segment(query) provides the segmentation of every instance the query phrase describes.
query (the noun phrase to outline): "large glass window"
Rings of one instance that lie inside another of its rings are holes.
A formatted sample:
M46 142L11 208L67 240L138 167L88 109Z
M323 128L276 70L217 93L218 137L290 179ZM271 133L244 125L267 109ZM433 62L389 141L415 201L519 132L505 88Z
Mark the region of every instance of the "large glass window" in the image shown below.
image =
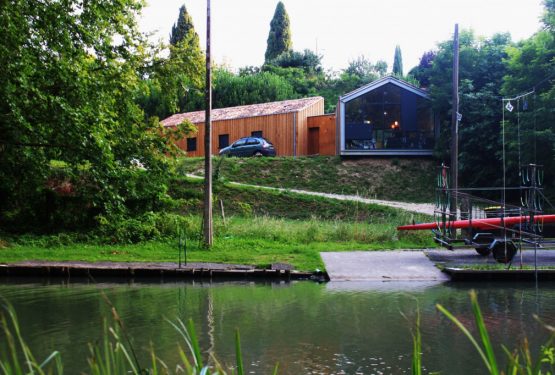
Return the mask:
M434 122L429 100L392 84L387 84L351 100L345 104L345 150L415 149L432 149L434 137Z

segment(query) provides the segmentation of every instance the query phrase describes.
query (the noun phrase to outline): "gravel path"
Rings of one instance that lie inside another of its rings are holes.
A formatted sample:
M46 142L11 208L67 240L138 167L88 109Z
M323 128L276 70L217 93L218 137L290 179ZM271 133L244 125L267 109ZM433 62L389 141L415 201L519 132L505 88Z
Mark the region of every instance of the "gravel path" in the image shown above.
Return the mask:
M362 197L354 195L346 195L327 193L316 192L296 189L279 188L273 187L246 184L234 182L230 182L230 184L270 190L288 192L307 195L316 196L332 199L359 202L369 204L375 204L382 205L405 210L411 212L432 215L434 214L434 205L423 203L413 203L372 199ZM188 177L195 178L204 178L196 175L187 174Z

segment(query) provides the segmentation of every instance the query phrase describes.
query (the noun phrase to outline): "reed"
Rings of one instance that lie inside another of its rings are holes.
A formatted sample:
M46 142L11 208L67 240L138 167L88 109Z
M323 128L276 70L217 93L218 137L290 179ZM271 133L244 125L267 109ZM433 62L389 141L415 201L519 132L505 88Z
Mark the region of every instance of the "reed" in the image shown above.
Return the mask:
M533 359L527 339L517 348L511 351L504 346L501 347L507 358L507 366L505 371L499 369L498 362L479 305L476 291L470 291L470 299L473 313L478 334L477 338L473 336L467 328L451 313L446 308L439 304L436 305L437 309L453 322L458 329L467 337L476 350L490 375L551 375L555 374L555 348L554 344L555 334L555 328L544 323L544 327L550 332L550 337L546 343L541 347L536 359Z

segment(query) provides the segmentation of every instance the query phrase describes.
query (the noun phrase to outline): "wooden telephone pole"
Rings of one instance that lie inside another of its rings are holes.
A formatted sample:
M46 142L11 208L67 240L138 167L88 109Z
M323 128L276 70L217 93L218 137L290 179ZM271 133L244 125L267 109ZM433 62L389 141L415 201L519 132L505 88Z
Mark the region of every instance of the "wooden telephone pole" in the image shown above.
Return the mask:
M451 210L452 220L457 220L457 202L458 180L458 137L459 107L459 90L458 86L459 80L459 41L458 24L455 24L455 29L453 47L453 70L452 81L453 79L452 88L452 106L451 149L451 153L450 157L451 161L451 188L453 192L451 202Z
M206 76L205 99L205 136L204 140L205 160L204 208L203 217L203 225L204 245L209 248L213 243L213 228L212 205L212 168L211 141L212 137L211 130L211 115L212 99L211 76L211 44L210 40L211 28L211 17L210 0L207 0L207 30L206 53Z

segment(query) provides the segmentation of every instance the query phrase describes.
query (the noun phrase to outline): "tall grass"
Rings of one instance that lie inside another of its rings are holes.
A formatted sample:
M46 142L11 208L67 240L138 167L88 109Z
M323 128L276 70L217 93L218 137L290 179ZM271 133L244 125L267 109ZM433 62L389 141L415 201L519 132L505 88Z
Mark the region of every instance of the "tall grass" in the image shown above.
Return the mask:
M400 241L406 243L410 243L414 246L433 246L428 235L422 235L418 233L400 234L395 227L396 223L381 223L347 222L339 220L323 220L316 218L300 221L263 216L248 219L239 217L232 217L225 228L221 226L218 237L236 236L278 241L282 243L295 243L308 244L316 242L347 242L370 243L391 243ZM408 219L396 221L407 223Z

